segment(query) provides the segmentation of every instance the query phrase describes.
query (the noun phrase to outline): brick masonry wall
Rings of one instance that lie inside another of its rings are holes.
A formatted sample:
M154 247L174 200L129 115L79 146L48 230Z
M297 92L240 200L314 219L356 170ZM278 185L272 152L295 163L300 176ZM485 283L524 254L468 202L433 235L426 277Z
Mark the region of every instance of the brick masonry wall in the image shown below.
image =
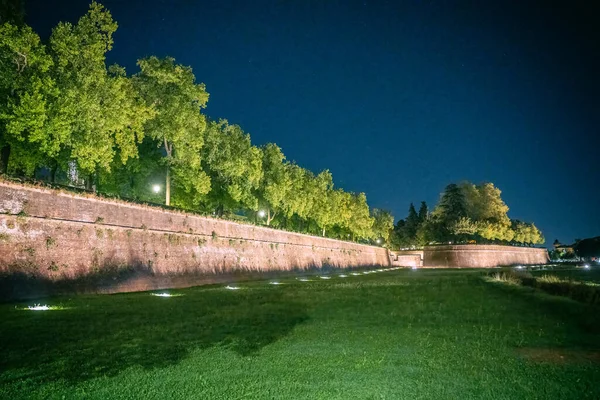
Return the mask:
M0 298L14 298L46 293L58 285L68 292L71 288L95 292L114 292L190 286L215 281L216 277L230 274L281 271L326 267L390 266L387 249L204 217L174 211L43 188L26 186L0 181L0 274L5 282L13 283L9 292L0 293ZM21 282L27 282L29 286L24 288Z
M544 264L548 262L549 258L547 250L540 248L519 247L495 245L449 245L445 246L425 246L423 253L423 267L462 267L485 268L507 265L521 265Z

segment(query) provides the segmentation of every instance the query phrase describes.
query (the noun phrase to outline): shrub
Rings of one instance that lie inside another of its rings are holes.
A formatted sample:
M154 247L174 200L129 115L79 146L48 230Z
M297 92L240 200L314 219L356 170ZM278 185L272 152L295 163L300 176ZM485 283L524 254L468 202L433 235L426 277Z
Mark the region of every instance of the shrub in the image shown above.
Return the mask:
M539 282L546 283L559 283L564 282L562 279L554 275L551 275L545 274L542 276L537 278L538 283Z
M507 271L503 272L496 272L488 275L488 280L494 282L498 282L515 285L521 285L521 279L514 273Z

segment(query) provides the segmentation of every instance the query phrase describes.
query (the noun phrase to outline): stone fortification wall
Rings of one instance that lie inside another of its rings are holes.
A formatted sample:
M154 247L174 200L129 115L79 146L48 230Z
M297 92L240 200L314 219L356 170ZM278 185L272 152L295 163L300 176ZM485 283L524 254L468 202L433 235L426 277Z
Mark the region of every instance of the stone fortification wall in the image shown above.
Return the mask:
M462 267L485 268L507 265L519 265L544 264L548 262L549 258L547 250L540 248L519 247L495 245L447 245L442 246L425 246L423 253L423 267Z
M415 250L411 251L391 251L389 252L391 264L394 266L411 267L420 267L424 264L422 264L423 251Z
M242 271L249 272L286 271L328 266L333 267L389 266L390 262L387 249L272 229L140 205L36 187L31 187L0 181L0 277L4 282L29 281L44 282L46 287L53 283L67 282L86 282L86 292L92 287L95 291L112 292L188 286L206 282L210 277ZM13 285L11 294L3 293L1 297L18 297L29 290Z

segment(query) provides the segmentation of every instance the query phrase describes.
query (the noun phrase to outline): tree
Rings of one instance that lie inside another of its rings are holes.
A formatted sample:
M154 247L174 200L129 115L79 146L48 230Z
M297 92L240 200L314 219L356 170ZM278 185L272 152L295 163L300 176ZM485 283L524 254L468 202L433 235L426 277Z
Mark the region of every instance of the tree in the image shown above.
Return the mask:
M291 178L289 172L284 163L285 157L280 148L276 144L269 143L262 148L262 164L263 172L258 191L258 197L260 205L266 207L267 227L271 222L278 212L284 209L284 203L292 186Z
M0 97L0 156L1 172L22 172L27 175L32 175L36 168L44 164L47 158L56 155L65 141L68 131L50 124L51 114L51 105L58 96L58 91L55 82L50 76L50 70L53 64L52 58L48 55L46 47L41 44L39 37L30 27L23 25L19 27L6 23L0 26Z
M371 215L373 219L373 232L374 236L378 238L382 238L384 242L389 244L391 231L393 230L394 226L394 219L390 212L382 209L375 208L371 210Z
M262 153L259 149L251 145L250 138L238 125L230 125L225 119L218 122L211 121L206 131L205 141L202 151L202 164L211 181L211 189L207 196L206 201L210 206L215 208L217 213L221 216L225 208L229 210L243 208L255 211L258 209L258 200L255 193L259 186L262 176Z
M422 201L418 212L418 216L419 224L422 224L427 218L429 213L428 211L428 207L425 201Z
M137 146L143 138L143 125L153 114L153 110L143 102L127 77L123 68L114 66L108 71L105 62L105 54L112 48L113 42L112 36L117 27L110 14L102 5L92 1L88 13L81 18L75 26L68 23L59 23L53 30L50 39L50 52L54 60L53 72L60 94L56 101L56 111L53 116L52 127L60 127L59 131L68 131L68 137L61 149L60 158L57 162L64 164L71 160L75 161L79 170L88 175L87 186L91 188L94 175L101 171L109 172L114 157L118 153L122 163L137 155Z
M410 240L411 244L414 242L418 228L420 224L420 219L414 207L413 203L410 203L408 214L406 220L405 229L405 233L406 237Z
M574 249L576 256L585 259L590 259L596 257L596 258L600 257L600 235L595 237L581 240L576 244Z
M333 187L332 175L327 169L318 174L313 181L312 190L313 203L309 218L313 219L321 230L322 236L324 236L328 228L334 225L337 221L334 208Z
M206 119L200 112L207 102L209 96L203 83L197 83L191 68L175 64L175 60L169 57L161 59L154 56L137 61L141 71L134 76L135 85L147 104L152 104L157 113L155 117L147 121L144 127L146 132L164 152L165 176L165 203L170 206L171 196L171 179L187 193L195 203L199 202L210 189L210 177L202 170L201 151L204 140L204 131L206 127Z
M371 239L375 237L373 230L374 219L370 214L365 193L359 193L357 194L352 194L350 204L351 216L349 227L351 232L355 239Z

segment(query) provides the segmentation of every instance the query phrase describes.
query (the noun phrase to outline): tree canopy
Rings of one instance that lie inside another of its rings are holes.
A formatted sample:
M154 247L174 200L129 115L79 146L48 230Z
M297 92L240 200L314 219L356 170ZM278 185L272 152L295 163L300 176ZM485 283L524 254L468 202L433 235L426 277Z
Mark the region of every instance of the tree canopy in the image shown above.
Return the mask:
M441 194L439 202L430 214L427 211L427 206L423 201L418 215L415 211L413 204L410 205L407 218L398 222L394 228L392 242L394 247L399 248L421 246L430 243L493 243L534 245L544 243L543 235L534 224L510 219L507 214L509 209L501 197L501 191L491 183L484 183L476 185L466 181L459 184L449 184Z
M190 66L180 65L171 57L149 56L136 61L138 69L131 76L119 65L106 65L106 56L113 46L113 37L118 27L107 8L94 1L76 24L61 22L53 30L45 44L30 27L24 24L22 2L1 2L0 43L0 172L45 179L57 184L82 186L108 194L148 202L157 202L202 212L245 219L297 231L365 242L388 241L394 219L389 212L369 208L365 193L352 193L335 186L332 174L327 170L315 173L287 160L281 148L273 143L258 147L252 144L250 135L239 126L223 119L212 120L203 113L209 99L205 85L197 80Z

